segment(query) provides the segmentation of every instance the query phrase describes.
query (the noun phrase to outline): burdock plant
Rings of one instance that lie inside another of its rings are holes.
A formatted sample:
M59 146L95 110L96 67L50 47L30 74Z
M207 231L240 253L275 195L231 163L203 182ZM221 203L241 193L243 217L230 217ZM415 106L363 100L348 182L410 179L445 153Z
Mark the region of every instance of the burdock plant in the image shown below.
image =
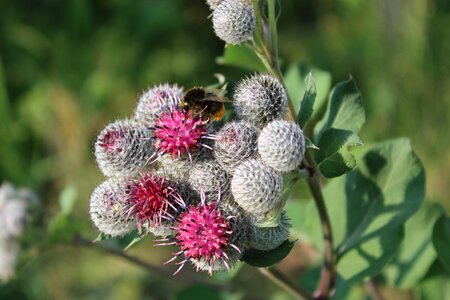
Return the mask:
M151 234L158 237L157 245L172 245L177 274L185 264L191 264L196 271L227 272L241 262L257 267L267 277L296 296L311 299L328 299L338 292L337 297L342 297L352 286L368 281L372 289L376 289L375 276L383 277L388 284L402 282L403 277L392 269L403 254L402 241L409 241L403 225L418 210L424 195L424 169L405 138L364 147L358 133L365 120L361 95L352 77L336 85L325 100L328 83L315 82L314 76L326 73L314 68L307 71L294 64L284 74L279 64L277 22L281 5L275 0L225 0L207 2L212 12L212 26L217 36L226 43L226 55L220 60L227 65L245 64L249 60L239 59L239 55L252 58L252 63L245 68L257 66L258 70L239 80L233 90L226 91L227 84L221 84L222 92L208 99L188 99L204 106L194 111L183 102L185 88L174 84L156 84L139 97L134 115L130 120L112 122L100 134L95 145L95 154L99 168L108 179L96 188L91 198L90 209L92 220L103 236L123 236L133 231L133 244ZM321 257L317 263L322 265L319 278L306 272L309 281L318 280L316 292L299 287L273 266L286 257L294 246L300 245ZM232 101L229 113L222 119L221 98L225 94ZM426 276L423 270L416 278ZM404 284L415 284L411 280Z

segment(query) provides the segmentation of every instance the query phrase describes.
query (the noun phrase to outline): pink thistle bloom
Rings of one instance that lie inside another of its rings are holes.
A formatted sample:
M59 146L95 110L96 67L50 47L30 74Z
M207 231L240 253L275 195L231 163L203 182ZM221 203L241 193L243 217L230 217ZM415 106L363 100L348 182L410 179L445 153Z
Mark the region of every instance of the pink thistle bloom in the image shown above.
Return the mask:
M185 205L178 193L171 185L170 181L163 177L159 177L149 173L143 175L137 180L130 185L129 198L129 203L131 204L131 208L128 213L130 215L135 215L137 222L139 231L141 232L143 224L151 222L155 226L160 226L164 219L170 221L175 219L174 213L178 213L180 207L184 207Z
M167 153L174 159L187 153L191 158L191 152L198 148L199 146L210 147L200 142L202 138L208 138L207 129L208 119L204 119L199 115L194 115L190 112L180 108L176 108L170 111L164 112L155 120L154 132L155 146L160 156Z
M174 229L176 235L173 242L164 245L179 245L180 251L174 254L175 256L166 263L173 261L179 256L184 255L184 260L175 264L180 265L175 274L181 270L185 263L190 260L203 262L203 267L206 266L209 274L212 275L213 265L217 262L221 262L229 271L229 247L233 248L240 253L239 248L230 242L233 233L232 226L229 221L236 216L226 216L219 207L219 200L206 204L204 192L201 195L201 202L196 206L191 206L181 214L177 221L177 225ZM202 268L197 267L197 271Z

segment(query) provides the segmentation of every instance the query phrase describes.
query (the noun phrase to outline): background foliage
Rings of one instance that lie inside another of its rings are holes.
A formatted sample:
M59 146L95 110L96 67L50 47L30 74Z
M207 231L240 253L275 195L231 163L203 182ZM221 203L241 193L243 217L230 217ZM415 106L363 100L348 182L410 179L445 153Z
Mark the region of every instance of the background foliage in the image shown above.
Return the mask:
M241 70L216 64L217 57L222 56L223 43L214 36L207 7L203 1L162 0L110 1L71 0L67 1L41 0L37 1L0 1L0 179L36 189L45 204L45 217L65 214L73 208L80 229L94 239L95 233L88 220L88 199L93 189L103 179L93 160L92 147L96 135L110 120L131 115L138 92L155 82L178 82L187 87L213 84L216 80L212 74L219 72L237 80L246 73ZM407 222L404 231L424 230L425 241L410 241L391 259L395 262L385 272L385 280L407 289L414 278L427 276L427 280L414 293L426 299L443 299L450 288L435 274L443 274L445 267L430 255L421 256L424 261L411 266L404 261L414 261L412 248L417 247L430 252L431 237L450 234L445 219L441 218L434 228L429 224L438 216L430 202L440 202L450 212L449 190L450 180L445 174L450 167L450 141L447 137L450 124L450 58L450 2L443 0L396 0L364 1L360 0L306 1L282 0L282 14L279 22L280 54L284 62L282 69L293 77L302 70L287 68L291 63L302 62L330 72L332 77L317 70L314 74L318 91L316 102L327 98L321 92L353 75L363 96L367 120L359 135L366 144L362 151L371 147L370 141L409 135L413 147L425 166L427 173L426 197L428 209ZM0 289L0 296L30 299L100 299L136 299L140 298L163 299L177 295L178 299L189 299L196 288L158 277L120 260L91 250L75 248L69 245L52 248L36 259L26 260L16 279ZM295 249L280 268L294 276L303 277L303 267L315 254L305 255L305 249ZM129 252L157 263L168 258L167 250L153 247L149 239ZM250 289L241 291L246 297L260 299L270 295L274 299L290 299L267 281L267 286L256 292ZM233 281L250 287L258 282L260 276L245 265ZM410 291L387 288L383 291L389 298L410 297ZM56 234L68 219L53 219L52 228ZM213 290L202 289L205 298L212 299ZM436 245L437 251L445 252L445 245ZM387 189L380 192L389 200L390 195ZM358 298L358 290L351 292ZM352 255L351 249L343 256Z

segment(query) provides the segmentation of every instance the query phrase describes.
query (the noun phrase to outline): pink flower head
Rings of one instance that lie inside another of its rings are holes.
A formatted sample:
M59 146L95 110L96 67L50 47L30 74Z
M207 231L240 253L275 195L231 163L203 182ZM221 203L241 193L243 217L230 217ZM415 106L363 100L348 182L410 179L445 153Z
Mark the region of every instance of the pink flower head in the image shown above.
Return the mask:
M133 214L136 218L139 231L141 231L143 224L149 221L155 226L159 226L163 219L168 220L174 220L173 212L177 213L180 207L185 206L183 201L175 189L171 185L169 181L163 177L159 177L149 173L147 173L131 184L129 194L129 201L132 207L128 214Z
M180 266L175 274L179 272L186 262L190 260L197 261L201 261L208 266L208 273L212 276L213 266L214 262L221 261L225 266L229 270L229 257L227 254L230 246L240 253L240 249L230 242L233 233L232 226L229 221L236 216L226 216L220 208L218 200L207 204L206 203L204 193L201 193L202 201L196 206L192 205L185 211L181 214L177 220L177 225L174 229L176 233L174 241L168 244L179 245L180 249L169 262L174 261L178 256L184 255L184 260L178 263ZM197 267L197 271L201 268Z
M155 147L160 155L167 153L171 155L173 159L182 156L187 153L190 157L192 151L201 146L209 147L201 143L201 139L207 137L207 124L209 120L202 119L201 115L192 115L192 113L186 110L180 108L176 108L170 111L164 112L155 120L154 136L155 140Z

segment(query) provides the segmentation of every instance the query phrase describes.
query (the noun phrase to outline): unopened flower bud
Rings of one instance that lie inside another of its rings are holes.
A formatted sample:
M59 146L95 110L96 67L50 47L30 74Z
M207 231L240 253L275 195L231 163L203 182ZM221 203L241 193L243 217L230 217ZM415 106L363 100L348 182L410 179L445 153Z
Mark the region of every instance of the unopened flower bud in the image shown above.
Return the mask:
M93 222L100 232L114 237L118 236L122 236L130 232L136 228L136 223L129 215L131 207L127 200L127 191L129 184L124 178L120 180L111 178L105 181L96 188L90 198L90 215Z
M216 159L223 169L229 173L232 174L237 166L246 160L254 157L257 152L257 140L259 131L255 126L248 122L244 121L234 121L225 125L221 130L216 133L217 137L214 146L214 151L213 153Z
M219 192L223 200L227 200L230 194L230 179L226 172L222 169L216 160L212 159L204 159L193 163L189 175L188 181L192 189L196 191L199 196L202 190L205 194L207 199L217 199Z
M279 172L289 172L298 168L304 156L305 148L305 141L303 132L297 124L282 120L275 120L264 127L258 139L258 151L264 163Z
M154 153L151 138L151 131L143 125L131 120L120 120L110 124L104 129L100 133L95 144L95 154L98 165L101 171L108 177L134 175L144 168Z
M268 251L276 248L284 242L289 236L289 230L291 226L289 219L285 211L283 211L281 215L281 219L279 225L275 227L261 227L253 226L250 237L250 247L253 248L264 251Z
M268 74L256 74L239 82L234 93L234 100L233 104L235 108L237 116L250 122L260 128L262 128L268 123L274 120L283 118L287 110L288 99L285 89L278 79Z
M249 0L223 0L215 9L213 15L213 25L216 35L226 43L234 45L242 43L251 39L256 25L256 19L253 6Z
M262 215L278 207L282 200L282 195L283 179L281 175L271 168L265 165L260 160L252 159L244 162L235 170L231 183L231 189L236 203L244 210L251 214L258 215Z
M153 125L155 117L159 115L163 112L167 111L179 105L181 100L183 96L183 89L175 84L166 84L168 83L155 86L147 90L139 97L137 105L135 112L135 118L138 120L147 124Z

